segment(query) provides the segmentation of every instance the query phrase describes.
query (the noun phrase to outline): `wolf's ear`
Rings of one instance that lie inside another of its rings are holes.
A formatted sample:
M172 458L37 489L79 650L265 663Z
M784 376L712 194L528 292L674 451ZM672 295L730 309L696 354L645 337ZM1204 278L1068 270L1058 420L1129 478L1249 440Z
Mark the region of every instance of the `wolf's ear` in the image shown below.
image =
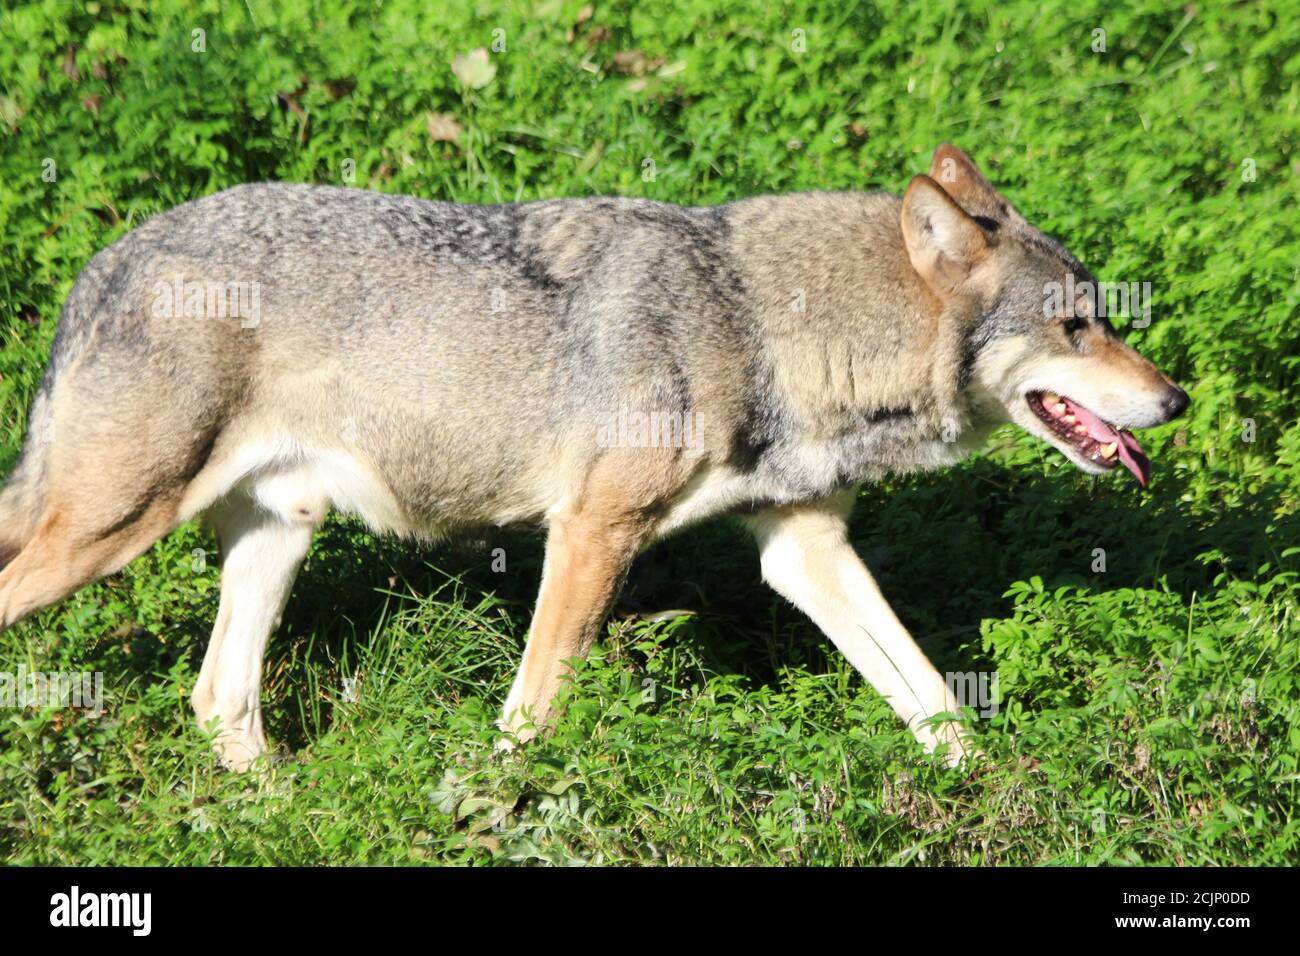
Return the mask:
M983 215L999 219L1011 219L1019 216L1010 204L981 173L974 163L962 150L945 142L937 148L934 154L929 175L964 209L974 215Z
M911 263L924 280L938 292L949 293L961 286L973 268L983 261L990 249L989 238L979 224L965 211L930 177L918 174L910 183L903 198L901 217L903 236Z

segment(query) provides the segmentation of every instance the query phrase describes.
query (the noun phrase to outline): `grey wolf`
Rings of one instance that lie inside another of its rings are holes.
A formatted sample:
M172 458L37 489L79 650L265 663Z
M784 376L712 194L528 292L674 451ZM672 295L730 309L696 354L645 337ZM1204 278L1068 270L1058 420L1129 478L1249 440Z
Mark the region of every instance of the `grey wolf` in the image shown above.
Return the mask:
M817 192L752 198L704 209L612 197L473 206L311 185L249 184L182 205L145 223L90 260L67 297L20 461L0 495L0 628L122 567L182 522L202 515L215 531L223 557L219 613L191 700L229 766L245 768L266 749L260 713L261 659L315 531L331 509L357 515L377 530L428 539L475 526L532 524L548 533L540 592L520 666L500 717L507 747L544 727L571 659L586 654L637 552L686 524L726 513L739 515L757 537L763 577L818 625L925 745L956 763L969 748L953 694L901 624L849 542L845 523L860 483L952 464L977 449L994 426L1011 420L1093 475L1125 467L1145 485L1150 465L1130 430L1167 422L1186 407L1188 396L1125 342L1083 296L1057 316L1044 309L1044 289L1096 287L1091 274L1057 242L1033 227L957 148L944 144L903 194Z

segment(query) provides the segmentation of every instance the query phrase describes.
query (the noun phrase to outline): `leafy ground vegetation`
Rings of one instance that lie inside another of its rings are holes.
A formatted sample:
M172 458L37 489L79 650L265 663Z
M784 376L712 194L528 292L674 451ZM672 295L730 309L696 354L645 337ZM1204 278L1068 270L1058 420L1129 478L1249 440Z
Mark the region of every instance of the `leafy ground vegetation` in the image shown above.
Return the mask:
M0 859L24 864L139 863L1277 864L1298 862L1300 490L1300 237L1297 220L1300 17L1292 4L1119 4L1101 0L836 4L679 0L521 3L329 0L104 0L75 4L45 0L0 12L0 471L14 464L63 298L89 257L153 213L238 183L270 179L338 184L478 203L607 193L697 204L806 188L900 190L943 140L965 147L1029 217L1064 240L1102 280L1152 283L1150 324L1119 321L1128 339L1188 387L1194 403L1184 419L1143 435L1156 467L1148 492L1121 474L1094 481L1043 445L1009 428L962 468L863 490L853 535L900 614L941 670L996 677L996 695L974 726L987 757L978 771L950 770L922 754L888 709L800 614L762 586L752 545L736 526L716 522L659 545L641 559L552 739L495 757L493 721L522 645L539 574L540 542L495 531L428 549L372 537L355 524L333 520L319 537L267 656L266 719L282 759L261 777L220 772L187 704L216 608L215 543L203 528L187 525L120 573L0 636L0 672L102 672L104 711L7 706L0 711Z

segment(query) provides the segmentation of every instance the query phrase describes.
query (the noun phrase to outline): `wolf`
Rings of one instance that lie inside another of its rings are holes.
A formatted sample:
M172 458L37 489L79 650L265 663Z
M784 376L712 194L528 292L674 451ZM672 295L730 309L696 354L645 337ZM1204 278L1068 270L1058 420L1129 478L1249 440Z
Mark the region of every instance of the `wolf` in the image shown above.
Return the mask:
M1096 288L1082 263L1023 217L960 149L944 143L901 197L881 192L804 192L691 208L640 199L586 198L475 206L315 185L246 184L185 204L149 220L91 258L66 299L21 456L0 497L0 628L118 570L180 524L200 516L214 529L222 555L219 611L191 701L227 766L244 770L266 751L260 704L262 658L315 532L331 509L358 516L373 529L427 540L473 527L526 525L546 529L541 588L519 667L501 712L502 747L527 740L546 725L571 662L587 653L637 552L680 527L722 514L738 515L754 534L764 580L813 620L928 749L956 764L973 748L953 693L904 628L849 542L846 521L861 483L948 466L977 450L992 429L1009 420L1044 441L1090 475L1125 467L1145 486L1151 465L1130 430L1167 423L1188 405L1188 395L1122 339L1086 295L1052 312L1048 290Z

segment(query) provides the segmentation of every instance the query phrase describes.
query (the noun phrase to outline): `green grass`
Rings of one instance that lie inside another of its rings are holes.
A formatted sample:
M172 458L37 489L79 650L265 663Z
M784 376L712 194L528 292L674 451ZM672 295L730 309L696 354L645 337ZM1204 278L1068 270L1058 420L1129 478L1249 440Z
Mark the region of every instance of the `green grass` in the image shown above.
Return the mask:
M1295 4L1047 2L846 5L691 0L601 3L578 25L580 2L494 3L119 0L72 5L49 0L0 12L0 471L14 463L63 299L88 258L150 214L239 182L268 179L345 184L473 203L609 193L699 204L805 188L900 190L944 139L965 147L1033 221L1062 238L1103 280L1152 282L1154 322L1128 338L1190 389L1194 406L1182 421L1144 435L1157 469L1148 493L1119 476L1094 482L1042 445L1008 429L962 468L863 490L853 533L898 611L942 671L997 672L1001 708L975 725L988 760L979 774L947 770L920 752L886 706L802 617L761 585L751 542L724 521L661 544L643 558L552 739L503 758L493 754L493 721L522 644L539 570L540 542L496 533L428 549L372 538L355 525L332 522L318 540L267 657L266 716L285 759L262 778L220 773L187 704L216 607L217 570L193 557L214 542L187 526L117 575L0 636L0 671L103 671L108 708L98 719L74 710L0 709L0 860L22 863L665 863L1274 864L1300 861L1300 615L1297 611L1300 486L1300 237L1297 226L1300 22ZM490 83L467 90L452 73L452 57L492 43L505 30ZM454 115L460 143L430 138L430 113ZM490 567L496 547L508 555L505 574Z

